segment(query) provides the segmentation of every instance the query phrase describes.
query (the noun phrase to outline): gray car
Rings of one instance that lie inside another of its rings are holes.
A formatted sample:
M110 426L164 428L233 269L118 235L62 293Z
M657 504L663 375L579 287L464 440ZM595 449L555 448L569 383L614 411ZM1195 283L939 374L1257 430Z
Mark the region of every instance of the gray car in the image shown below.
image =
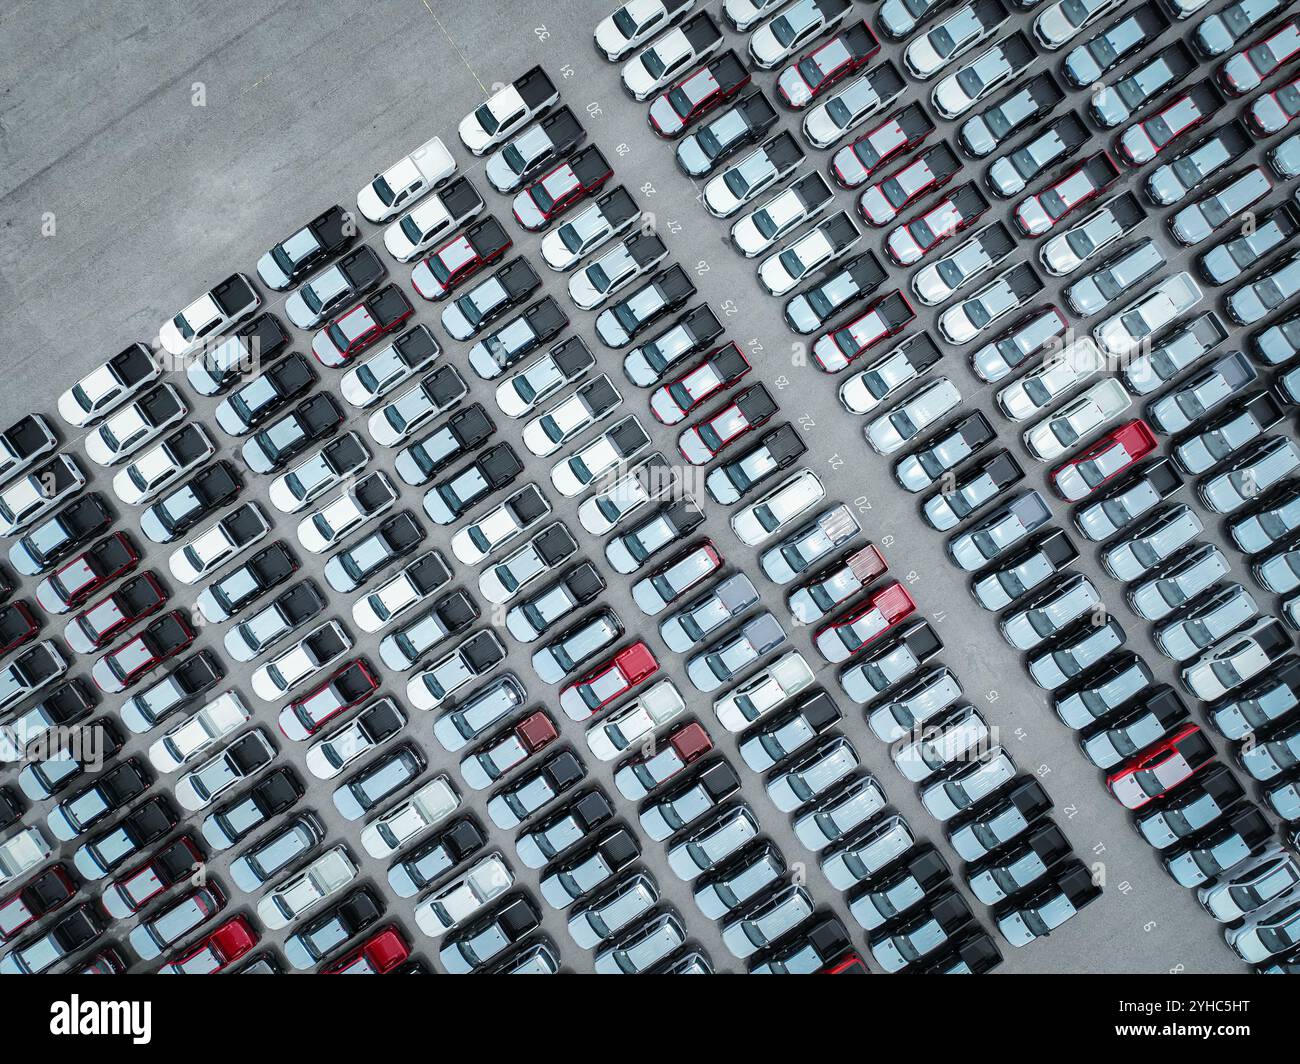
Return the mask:
M749 807L743 803L725 808L712 816L701 826L695 829L669 848L667 855L669 865L680 879L689 882L718 866L759 836L761 828Z
M884 743L895 743L943 712L961 697L962 687L956 676L946 667L938 666L909 684L892 697L868 711L867 722L877 737Z
M795 834L809 850L818 851L843 838L882 811L887 806L887 799L878 782L871 775L861 775L839 787L803 812L794 822Z
M950 557L960 568L969 572L982 568L1009 550L1051 519L1051 512L1038 491L1031 490L1023 493L967 531L957 534L948 541L947 550Z
M1198 889L1198 901L1220 923L1232 924L1283 898L1290 900L1300 899L1300 866L1292 855L1277 845L1273 845L1233 870L1228 874Z
M756 661L786 641L786 634L779 621L769 612L765 612L744 623L739 630L711 645L687 661L688 676L697 689L707 693L734 678Z
M1127 635L1117 621L1111 619L1100 625L1087 621L1081 622L1052 647L1029 660L1028 667L1032 678L1043 689L1052 691L1095 666L1107 655L1124 645Z
M1300 445L1286 437L1272 436L1258 442L1223 471L1201 482L1197 490L1198 498L1209 508L1219 514L1230 514L1260 496L1300 467Z
M1166 264L1165 256L1150 239L1119 253L1066 289L1065 297L1072 309L1082 316L1098 314Z
M1178 662L1186 661L1255 618L1259 610L1254 597L1239 584L1229 584L1200 598L1190 605L1183 614L1156 629L1152 636L1161 651Z
M815 749L789 763L786 769L769 780L766 787L769 797L780 811L788 813L812 801L829 790L855 770L860 762L857 753L847 739L838 737L825 742Z
M1127 595L1130 606L1147 621L1161 620L1200 594L1229 572L1231 564L1216 545L1208 544L1184 552L1162 568L1155 575L1130 589Z
M1203 532L1203 525L1197 514L1185 505L1178 505L1162 511L1147 521L1128 538L1105 549L1101 555L1102 564L1111 575L1124 582L1135 581L1191 543Z
M1256 380L1257 373L1252 363L1242 352L1236 350L1219 360L1184 385L1149 404L1146 412L1148 419L1157 430L1171 434L1183 431L1195 422L1240 393Z
M843 891L871 877L908 851L915 843L915 836L904 818L896 814L875 820L862 832L856 835L845 844L826 854L821 860L822 871L835 889Z
M1086 614L1093 613L1102 607L1102 599L1095 586L1086 576L1076 574L1064 578L1029 601L1019 610L1000 621L1000 629L1003 636L1013 648L1024 651L1032 650Z
M977 760L960 762L947 775L926 787L921 794L921 800L928 812L940 821L950 820L959 813L977 804L1016 776L1016 767L1010 757L1000 748L994 748Z
M802 885L791 884L760 901L722 926L722 934L724 943L734 956L743 959L768 946L800 925L812 915L814 903L812 897Z
M579 948L593 950L631 925L648 913L659 900L659 891L653 879L644 872L633 872L599 896L575 908L568 920L568 930Z

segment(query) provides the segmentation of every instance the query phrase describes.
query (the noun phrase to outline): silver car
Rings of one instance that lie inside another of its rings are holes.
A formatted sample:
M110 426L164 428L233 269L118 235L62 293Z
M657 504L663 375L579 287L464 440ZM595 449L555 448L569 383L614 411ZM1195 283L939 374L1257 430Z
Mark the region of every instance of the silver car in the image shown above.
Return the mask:
M1220 549L1214 545L1203 545L1177 557L1154 576L1128 591L1128 600L1134 611L1147 620L1158 621L1190 601L1230 572L1230 564Z
M1076 574L1068 576L1033 598L1023 608L1000 621L1000 629L1003 636L1012 647L1024 651L1032 650L1047 639L1052 637L1086 614L1095 613L1102 605L1102 599L1095 586L1086 576Z
M887 455L893 453L950 413L963 401L960 391L947 377L941 377L922 388L903 403L872 421L866 429L866 440L878 454Z
M1201 651L1252 620L1260 613L1252 595L1239 584L1230 584L1198 600L1189 607L1185 614L1157 628L1153 635L1156 644L1163 653L1179 662L1189 660Z

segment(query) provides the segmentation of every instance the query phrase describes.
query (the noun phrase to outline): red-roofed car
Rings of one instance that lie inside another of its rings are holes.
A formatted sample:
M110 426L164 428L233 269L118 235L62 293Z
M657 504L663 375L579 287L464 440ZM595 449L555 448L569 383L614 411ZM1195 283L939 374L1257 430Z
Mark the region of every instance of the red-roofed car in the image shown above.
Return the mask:
M1107 786L1115 798L1130 810L1138 809L1161 797L1190 778L1215 759L1215 751L1196 724L1188 724L1168 738L1135 757L1107 778Z
M584 720L618 698L628 693L655 673L660 668L656 657L644 641L638 641L620 651L608 660L565 687L560 694L560 706L572 720Z
M656 389L649 399L652 414L662 424L669 425L678 423L700 404L715 394L740 380L752 367L737 345L733 342L715 351L697 365Z
M321 974L386 974L403 964L410 956L410 947L398 929L390 926L380 930L346 956L321 970Z
M1110 431L1091 446L1051 472L1050 477L1054 489L1067 501L1076 502L1087 497L1100 487L1124 472L1156 449L1157 441L1152 431L1142 419L1134 419Z
M614 173L604 156L596 146L590 145L556 167L515 196L512 206L513 214L520 225L530 231L540 231L573 206L603 187Z
M388 285L334 320L317 334L312 343L312 354L325 366L340 367L383 336L399 329L413 313L413 307L403 292L394 285Z
M67 612L85 602L97 591L135 567L140 562L140 555L125 533L118 532L98 542L62 566L43 580L36 589L36 600L46 612L58 614Z
M287 705L280 713L278 723L280 730L287 738L297 741L305 740L331 720L362 702L378 689L380 682L365 658L358 658L344 664L327 680L312 691Z
M76 653L91 654L105 646L132 625L157 611L168 601L169 595L153 573L146 572L124 584L109 596L81 612L67 624L64 638Z
M131 640L97 660L92 668L92 677L104 693L115 693L126 690L148 673L190 646L197 634L184 614L174 609L153 622Z
M880 50L880 43L864 18L812 50L782 72L777 81L777 93L784 104L792 109L802 109L843 78L861 69Z
M680 136L692 123L723 102L735 96L751 79L750 73L733 50L729 50L692 73L685 79L656 98L649 109L648 119L653 131L661 137L672 138Z
M886 633L915 610L915 603L901 583L894 582L872 594L860 609L819 629L813 638L818 650L830 662L843 661Z
M12 941L22 930L60 908L77 893L77 887L62 865L55 864L34 878L24 887L0 903L0 943Z
M260 936L247 917L241 915L234 918L219 927L187 952L162 967L159 974L214 974L223 970L252 950L258 943Z
M109 915L118 920L124 920L143 909L148 903L174 886L187 880L202 863L203 853L189 836L180 836L148 860L117 879L103 892L101 902Z
M494 217L488 217L467 228L464 232L435 251L417 265L411 274L412 285L423 298L433 301L444 299L460 284L486 266L499 260L512 245L512 239Z

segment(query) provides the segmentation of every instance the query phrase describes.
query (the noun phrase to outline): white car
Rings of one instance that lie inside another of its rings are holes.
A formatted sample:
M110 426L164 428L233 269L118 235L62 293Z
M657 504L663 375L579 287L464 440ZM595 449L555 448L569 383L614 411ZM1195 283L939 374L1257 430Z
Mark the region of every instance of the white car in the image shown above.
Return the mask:
M103 418L158 379L162 372L162 365L145 345L137 343L83 376L70 388L61 394L57 402L58 411L63 420L76 427L86 427Z
M493 853L481 859L464 872L420 902L415 909L416 924L423 933L432 938L437 938L459 926L509 889L515 879L500 853Z
M640 507L677 489L680 483L677 470L666 462L661 454L655 453L633 465L628 471L582 502L578 508L579 521L587 532L598 536L610 532L628 516Z
M733 514L730 522L733 531L742 542L750 546L757 546L767 541L801 514L825 498L825 489L819 477L809 469L800 469L758 500Z
M567 498L581 494L586 488L649 446L651 440L635 415L629 415L597 438L587 443L568 457L557 463L550 471L550 478L555 489Z
M581 339L575 336L563 342L499 384L495 394L497 406L507 416L515 419L528 415L540 404L569 384L579 379L596 364L594 357Z
M378 174L359 191L356 198L358 210L368 221L379 224L389 220L411 203L451 177L456 171L456 162L439 137L435 136Z
M782 9L780 13L752 32L749 41L749 56L756 65L765 70L771 70L795 53L802 45L838 26L854 7L848 0L798 0L793 5Z
M370 856L381 860L393 855L421 834L447 819L460 805L460 797L446 775L439 775L423 785L414 793L385 812L364 827L361 833L362 846Z
M186 584L193 585L222 565L240 555L269 534L271 526L261 508L255 503L250 502L234 509L218 521L198 533L187 543L169 557L169 568L175 578Z
M251 713L235 691L227 691L214 698L193 714L169 728L148 750L149 760L157 771L167 773L176 770L231 734L251 719Z
M306 751L305 762L307 769L316 779L327 780L337 777L343 770L363 756L375 750L398 735L406 722L406 716L393 699L383 698L371 703L347 723L311 745Z
M778 135L728 166L709 180L703 188L702 203L712 215L719 218L729 217L776 185L794 170L804 158L804 154L787 132Z
M467 565L477 564L550 514L551 504L534 484L529 484L510 495L500 504L454 534L451 541L451 550L458 560Z
M1126 357L1134 353L1147 338L1166 327L1197 304L1202 298L1201 289L1189 273L1181 272L1163 280L1148 292L1094 328L1093 335L1100 346L1109 354L1116 357Z
M858 243L861 234L848 214L842 211L793 240L788 245L764 258L758 268L758 280L768 293L777 297L785 295L814 273L841 258Z
M367 632L380 631L398 617L429 598L450 580L451 572L437 551L429 551L407 564L385 582L355 603L352 608L353 619L359 628Z
M713 702L713 710L722 726L734 734L743 731L760 718L782 705L815 682L815 674L800 651L793 650L787 652L767 667L718 698Z
M802 132L807 142L819 149L827 150L843 137L889 104L902 93L906 86L904 80L892 63L886 62L875 67L809 110L803 119Z
M596 48L611 62L620 62L633 50L669 26L679 21L695 7L697 0L626 0L628 1L600 21L593 32Z
M258 918L267 930L278 930L297 920L351 883L359 873L357 867L344 846L339 845L321 854L301 871L277 886L258 902L256 909Z
M1094 384L1052 416L1025 430L1023 437L1026 447L1034 457L1043 462L1051 461L1077 447L1131 407L1132 399L1117 379L1109 377Z
M637 102L643 102L702 62L718 50L723 40L721 33L703 34L698 46L689 38L688 27L674 27L626 62L622 68L621 79L624 88ZM704 15L705 22L711 21Z
M904 63L910 73L920 80L928 80L938 74L948 65L996 32L1008 15L1002 5L972 2L963 5L911 41L904 52Z
M337 437L300 461L290 469L273 480L268 489L268 496L273 506L282 513L290 514L299 512L316 499L341 482L362 472L369 463L372 455L355 432L347 432Z
M350 405L363 409L370 407L395 388L429 367L441 353L441 348L426 326L418 326L396 340L382 347L357 365L344 373L340 380L340 393Z
M587 730L587 742L593 754L602 761L610 761L650 738L655 731L675 719L685 708L685 702L672 680L664 679L645 689L638 697L611 713Z
M159 342L168 353L179 357L190 353L208 339L226 331L255 313L262 303L261 297L245 275L236 273L203 295L161 326L158 335Z
M65 500L79 492L86 482L86 478L76 460L65 454L56 454L50 461L39 469L28 473L0 488L0 536L11 536L25 529Z
M523 426L522 441L532 454L539 457L546 457L556 452L591 426L607 418L622 405L622 396L606 374L602 374L583 383L572 393L544 413L531 419Z
M1034 37L1045 47L1052 50L1060 49L1085 28L1092 25L1123 4L1127 0L1057 0L1038 15L1033 25Z
M499 606L515 598L528 584L553 571L576 551L576 543L563 522L557 521L535 535L500 562L484 570L480 575L478 583L480 593L490 602Z
M298 538L304 549L316 554L323 553L365 525L375 520L393 506L397 500L397 493L388 477L383 472L375 472L353 485L302 521L297 528Z
M100 466L112 466L124 461L132 454L158 438L172 426L184 420L190 412L187 405L171 384L163 384L147 396L114 413L101 425L90 433L85 440L86 455Z
M579 309L591 311L603 305L607 300L639 278L650 272L667 257L667 249L663 242L652 233L638 232L622 240L570 277L567 285L569 297Z
M799 226L819 216L833 201L830 188L820 174L813 172L798 179L793 184L735 222L729 232L730 241L747 258L754 258L764 253L783 237Z
M202 425L188 424L166 439L145 451L113 477L113 491L121 501L130 505L143 505L159 494L165 488L205 462L216 453L217 447Z
M1206 702L1212 702L1269 669L1294 644L1275 617L1264 616L1215 645L1194 662L1182 670L1181 680L1195 697Z
M1017 34L1003 40L944 78L936 84L931 95L931 103L941 117L951 120L959 118L995 90L1014 79L1036 57L1025 36Z
M444 365L380 408L368 419L367 430L373 441L382 447L396 447L406 442L421 428L459 403L468 392L463 380L453 366Z
M414 707L426 712L436 709L456 692L495 666L504 656L505 650L498 637L489 629L481 629L471 635L449 654L411 677L407 683L407 699Z
M477 198L477 208L471 200L468 206L454 210L448 206L449 195L436 194L420 202L409 212L384 230L384 245L389 254L400 262L410 262L435 245L438 241L478 215L483 208L482 199Z
M22 829L0 844L0 886L21 877L29 871L45 861L53 852L53 847L37 826L30 826Z
M1051 351L1037 368L1002 388L994 395L1001 412L1012 421L1021 422L1042 413L1068 392L1105 368L1106 360L1090 337L1081 337L1062 349Z
M618 188L576 214L557 228L543 236L540 249L543 260L550 269L561 273L572 269L587 255L640 222L642 213L625 189Z
M946 377L941 377L914 393L905 401L870 422L866 431L866 440L878 454L888 455L896 451L956 408L962 401L960 390Z
M1019 264L1002 273L972 295L944 311L936 322L939 330L946 340L955 345L962 345L972 341L998 321L1023 305L1033 294L1027 284L1016 286L1032 275L1023 273Z
M187 811L199 811L210 805L220 796L269 765L275 756L275 751L261 730L255 728L204 763L178 779L172 789L178 804Z
M277 701L291 689L342 658L352 647L354 641L338 621L330 620L318 626L291 647L257 668L252 675L250 683L255 694L265 702Z
M458 131L462 143L476 156L483 156L513 135L534 117L559 100L559 92L539 65L531 69L512 82L499 89L459 122Z
M791 0L723 0L722 13L724 17L737 33L746 33L763 19L769 17Z

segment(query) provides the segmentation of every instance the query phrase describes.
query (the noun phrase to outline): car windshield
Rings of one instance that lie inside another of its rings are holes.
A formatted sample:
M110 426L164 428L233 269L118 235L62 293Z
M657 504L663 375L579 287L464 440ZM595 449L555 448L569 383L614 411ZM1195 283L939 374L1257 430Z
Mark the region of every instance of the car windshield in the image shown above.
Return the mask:
M496 133L501 124L487 102L476 109L475 114L476 119L484 132L490 136Z

